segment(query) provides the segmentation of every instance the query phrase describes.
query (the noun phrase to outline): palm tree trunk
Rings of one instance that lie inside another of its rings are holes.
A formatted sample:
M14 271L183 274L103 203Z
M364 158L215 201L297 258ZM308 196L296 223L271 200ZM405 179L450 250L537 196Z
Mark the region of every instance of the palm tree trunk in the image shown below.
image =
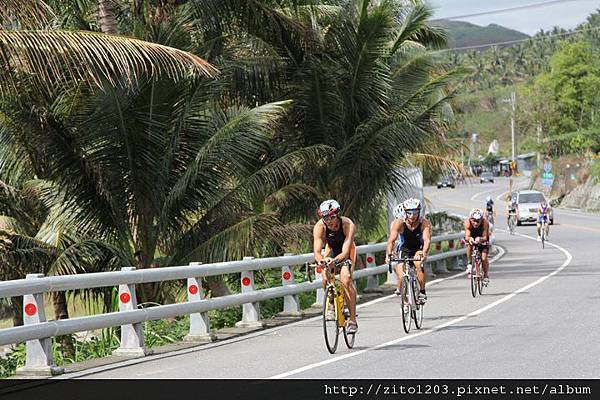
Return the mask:
M99 24L101 29L103 33L115 35L118 34L118 28L115 10L111 0L98 0L99 10Z
M226 284L223 280L222 276L207 276L207 286L210 291L210 295L212 298L217 297L225 296L230 294L230 291Z
M59 292L53 292L52 297L53 305L55 313L55 319L59 320L62 319L69 319L68 308L68 304L66 298L66 294L63 290ZM65 336L60 336L56 339L60 346L64 358L73 358L75 355L75 349L72 335L63 335Z
M13 326L19 326L23 325L23 301L22 297L12 297L10 301L11 303L11 307L13 315Z

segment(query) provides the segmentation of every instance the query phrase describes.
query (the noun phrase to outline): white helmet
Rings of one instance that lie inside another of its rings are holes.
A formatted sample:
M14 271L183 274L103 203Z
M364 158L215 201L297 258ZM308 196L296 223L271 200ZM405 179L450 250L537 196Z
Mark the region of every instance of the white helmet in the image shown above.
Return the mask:
M493 200L491 196L489 194L486 198L486 202L489 203L493 203Z
M405 215L402 202L394 208L393 213L394 218L398 219L399 218L403 218Z
M481 209L477 208L473 208L470 212L469 214L469 218L475 220L481 220L483 216L483 212Z
M341 207L337 201L332 199L330 199L321 203L317 212L320 218L325 217L326 217L330 215L338 213L340 211Z
M403 209L403 211L408 210L420 210L421 206L421 203L419 199L415 198L409 198L402 203Z

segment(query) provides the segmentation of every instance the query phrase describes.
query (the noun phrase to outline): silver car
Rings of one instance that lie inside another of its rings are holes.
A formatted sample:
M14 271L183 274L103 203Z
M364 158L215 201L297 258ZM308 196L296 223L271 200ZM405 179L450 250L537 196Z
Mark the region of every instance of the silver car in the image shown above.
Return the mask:
M530 222L537 223L537 209L542 201L546 201L549 205L549 203L542 192L533 190L521 190L515 195L518 206L518 215L517 224L520 225L525 222ZM549 218L551 226L554 222L553 209L550 207Z

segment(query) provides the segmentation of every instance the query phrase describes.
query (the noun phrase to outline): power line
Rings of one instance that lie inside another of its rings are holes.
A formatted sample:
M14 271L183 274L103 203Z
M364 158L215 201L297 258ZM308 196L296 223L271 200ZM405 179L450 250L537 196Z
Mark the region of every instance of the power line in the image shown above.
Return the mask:
M579 1L583 0L551 0L548 1L519 6L501 9L487 11L476 13L455 16L449 17L444 17L431 20L432 22L444 20L451 20L468 18L481 16L498 14L535 8L544 7L561 3Z
M524 39L515 40L477 45L460 47L438 50L432 52L439 53L437 52L457 51L496 46L509 45L523 42L543 40L555 37L562 36L567 36L579 33L588 32L594 31L600 29L600 26L596 27L578 30L546 35L537 37L532 37Z

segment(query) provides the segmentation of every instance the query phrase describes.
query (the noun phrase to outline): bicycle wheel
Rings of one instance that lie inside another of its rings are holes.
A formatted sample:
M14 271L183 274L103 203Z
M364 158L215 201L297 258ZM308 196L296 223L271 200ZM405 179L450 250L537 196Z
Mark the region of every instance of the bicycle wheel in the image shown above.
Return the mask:
M418 295L420 292L420 285L417 279L414 279L413 284L413 298L416 306L414 310L413 308L412 315L415 323L415 327L420 330L422 325L424 305L418 302Z
M477 280L476 265L472 265L471 270L471 281L470 279L471 287L471 292L473 297L476 297L477 291ZM477 261L474 262L477 263Z
M541 239L542 247L544 250L545 246L545 224L542 224L541 229Z
M356 333L352 333L352 334L348 333L347 330L346 326L344 326L343 329L344 340L346 344L346 345L349 349L353 348L355 340ZM345 308L346 320L347 321L349 321L350 317L349 311Z
M482 261L479 259L476 266L477 278L477 288L480 296L481 294L482 296L482 290L483 286L482 279L483 281L482 273L483 275L482 265Z
M323 327L326 346L328 350L331 354L334 354L337 348L338 343L339 327L337 313L335 310L336 308L334 304L331 299L332 294L328 294L324 299L323 310ZM333 308L335 316L333 320L327 318L327 314L331 307Z
M411 314L410 297L410 293L409 282L407 277L403 277L402 280L401 303L401 308L403 327L405 332L409 333L411 325Z

